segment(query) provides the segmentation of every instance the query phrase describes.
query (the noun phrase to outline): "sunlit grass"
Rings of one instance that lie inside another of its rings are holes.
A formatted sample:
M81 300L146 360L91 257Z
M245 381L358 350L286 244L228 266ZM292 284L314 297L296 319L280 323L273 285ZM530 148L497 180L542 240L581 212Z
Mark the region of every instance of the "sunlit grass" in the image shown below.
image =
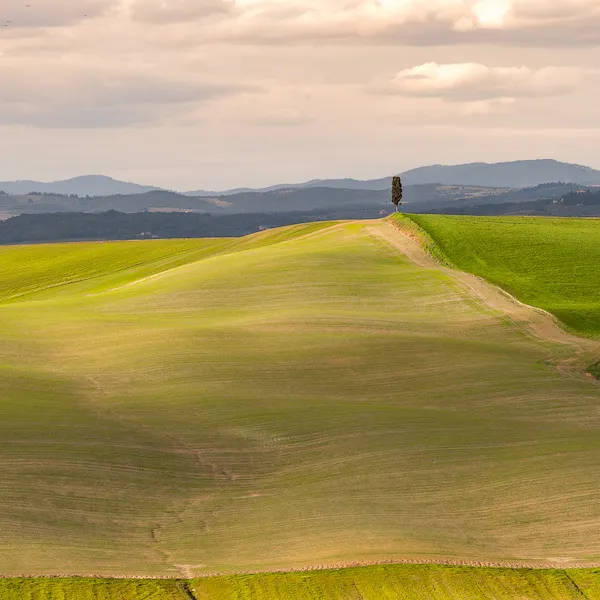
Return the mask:
M368 223L298 225L241 239L13 247L0 257L6 268L0 283L0 407L0 572L4 575L126 575L179 577L206 573L274 569L400 558L583 560L599 558L600 417L598 385L583 374L566 377L552 365L570 351L534 338L477 301L448 274L416 266L369 230L380 225Z
M440 253L460 269L476 274L504 288L524 302L551 312L569 327L580 333L593 336L600 336L600 219L508 217L474 217L431 215L410 215L411 219L428 233Z

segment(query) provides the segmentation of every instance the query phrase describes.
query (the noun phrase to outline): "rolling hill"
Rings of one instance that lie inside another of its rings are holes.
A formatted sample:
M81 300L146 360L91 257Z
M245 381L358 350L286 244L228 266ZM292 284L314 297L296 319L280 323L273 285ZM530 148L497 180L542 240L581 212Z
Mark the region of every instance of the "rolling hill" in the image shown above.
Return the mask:
M600 171L584 166L561 162L555 160L545 159L506 162L502 163L476 163L450 166L444 165L437 165L419 168L408 171L403 174L404 179L408 185L432 183L443 183L449 185L466 185L519 188L536 186L541 184L561 181L589 185L600 185Z
M44 182L24 180L0 182L0 190L8 194L25 195L34 192L67 195L73 194L81 197L88 196L106 196L110 195L144 193L157 189L153 186L146 186L128 182L119 181L112 178L100 175L86 175L65 180L50 182Z
M459 186L463 185L496 188L514 188L533 187L543 184L561 181L586 185L600 185L600 171L589 167L547 159L525 160L498 163L473 163L458 165L433 165L416 168L400 173L405 185L413 186L437 184ZM392 176L377 179L359 180L350 178L336 179L318 179L302 183L277 185L255 190L246 189L223 191L220 195L228 195L251 191L266 192L292 188L301 189L317 187L326 187L356 190L390 190ZM204 190L196 190L185 194L196 196L216 195L215 192L208 192Z
M360 562L407 560L485 561L560 567L600 563L598 488L600 484L600 387L583 372L597 351L597 343L568 335L545 315L516 304L477 279L441 267L416 244L382 221L298 225L235 239L63 244L0 247L0 362L1 576L64 575L193 577L209 573L285 569ZM577 237L569 249L597 245L597 230L589 229L584 246ZM568 258L584 266L588 251ZM562 252L565 247L551 240L547 252Z

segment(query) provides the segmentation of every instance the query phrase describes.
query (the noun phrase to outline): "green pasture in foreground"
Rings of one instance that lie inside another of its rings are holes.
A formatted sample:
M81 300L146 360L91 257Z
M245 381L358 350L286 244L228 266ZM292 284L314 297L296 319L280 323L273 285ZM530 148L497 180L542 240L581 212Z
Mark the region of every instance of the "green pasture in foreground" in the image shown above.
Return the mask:
M462 285L440 269L418 267L375 233L391 226L376 222L297 226L235 240L200 240L10 247L0 251L0 384L0 575L197 576L206 573L280 569L350 562L399 559L506 560L567 564L600 560L600 388L586 375L554 368L575 350L532 338L503 316L479 304Z
M0 580L0 599L7 600L343 600L349 599L376 600L573 600L581 599L600 600L600 572L592 569L546 570L458 567L449 567L429 565L391 565L324 571L211 577L189 581L173 580L153 580L127 581L92 579L28 579Z
M411 219L428 233L440 253L457 268L480 276L505 289L525 303L547 310L576 332L600 337L600 219L509 217L475 217L431 215L409 215Z

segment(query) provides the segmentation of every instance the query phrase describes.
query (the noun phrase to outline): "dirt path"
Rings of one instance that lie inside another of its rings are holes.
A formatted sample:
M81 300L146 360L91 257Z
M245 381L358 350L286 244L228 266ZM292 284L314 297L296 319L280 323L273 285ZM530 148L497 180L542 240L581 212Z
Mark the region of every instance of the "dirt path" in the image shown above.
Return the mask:
M562 362L562 367L572 369L575 363L590 361L600 353L600 342L576 336L563 329L556 318L546 311L524 304L503 290L472 274L444 267L415 240L388 222L378 222L367 228L368 233L386 242L393 247L399 250L413 262L421 267L441 271L456 281L474 298L482 304L506 316L519 327L540 340L570 346L575 352L575 356Z

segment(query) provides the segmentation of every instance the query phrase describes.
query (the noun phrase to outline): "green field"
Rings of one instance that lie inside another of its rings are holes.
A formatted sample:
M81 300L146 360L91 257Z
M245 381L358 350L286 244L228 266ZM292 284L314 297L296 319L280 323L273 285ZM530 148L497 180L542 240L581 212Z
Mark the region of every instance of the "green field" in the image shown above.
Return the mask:
M576 333L600 337L600 219L508 217L472 217L437 215L410 215L410 219L428 233L434 244L434 253L460 269L477 275L505 289L522 301L552 313Z
M388 565L337 570L210 577L192 580L155 580L65 579L24 579L0 580L0 599L7 600L344 600L350 599L367 600L555 600L600 599L600 571L589 569L549 570L461 567L452 567L429 565Z
M191 578L208 573L284 569L398 559L487 561L566 566L600 562L600 388L580 369L567 367L576 347L531 336L522 325L487 305L451 273L435 265L418 266L395 246L403 237L382 221L292 227L235 240L158 241L13 247L0 249L0 533L0 575L70 575ZM161 589L152 592L158 600L175 592ZM31 585L52 585L49 579Z

